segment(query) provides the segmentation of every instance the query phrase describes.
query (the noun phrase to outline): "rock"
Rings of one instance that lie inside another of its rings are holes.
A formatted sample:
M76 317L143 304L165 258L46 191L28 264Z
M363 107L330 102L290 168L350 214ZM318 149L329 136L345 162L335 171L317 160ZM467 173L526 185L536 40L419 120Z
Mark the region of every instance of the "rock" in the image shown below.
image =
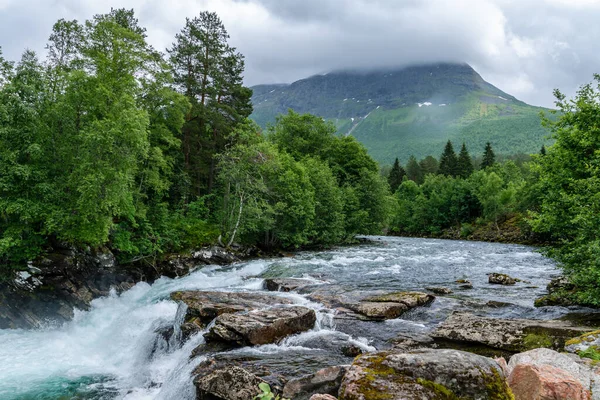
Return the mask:
M550 293L555 292L559 290L572 290L576 287L575 286L574 284L570 282L568 278L564 276L558 276L560 277L553 278L547 286L547 289Z
M355 305L349 305L350 308L360 314L372 320L380 320L393 319L397 318L410 309L404 303L384 302L362 302Z
M459 288L465 290L473 289L473 285L469 283L469 284L460 285Z
M225 400L244 400L253 399L256 395L260 393L259 384L266 382L244 369L236 366L231 366L219 369L203 376L199 376L194 379L194 384L196 388L196 398L199 400L212 400L216 399Z
M337 395L343 378L347 370L348 366L336 366L320 370L313 374L300 378L291 380L285 385L282 396L284 398L298 400L309 400L312 395L319 394Z
M508 382L516 400L587 400L591 399L591 395L574 376L563 370L547 365L543 365L521 364L514 368L509 378Z
M328 394L315 394L311 396L309 400L337 400L336 397L333 396Z
M599 352L600 346L600 330L595 330L597 331L588 332L582 335L572 339L568 340L565 345L565 351L572 353L579 354L586 351L591 350Z
M26 270L15 272L14 279L0 282L0 329L29 329L67 322L74 316L74 309L88 310L93 299L109 295L112 288L119 293L132 287L140 278L139 271L117 266L115 256L106 248L94 249L78 249L66 246L54 248L27 265Z
M420 306L423 306L429 304L435 300L434 296L425 293L417 292L397 292L373 296L364 299L361 301L368 302L383 302L400 303L406 305L410 309Z
M577 356L559 353L551 349L539 348L512 356L508 364L509 372L512 374L516 367L523 365L548 366L565 371L575 377L585 390L593 391L595 395L594 398L600 398L600 375L594 368L579 360Z
M565 342L577 332L583 332L590 329L583 327L577 327L566 321L552 320L548 321L530 320L512 320L480 317L469 313L459 312L454 312L441 325L437 327L431 335L437 342L446 345L457 343L465 345L482 345L486 347L514 353L541 347L545 347L559 350L563 348Z
M454 350L438 350L426 349L406 353L392 352L369 353L361 356L356 359L344 377L339 393L339 400L361 400L383 398L393 400L415 400L443 398L448 399L510 399L510 392L503 372L496 362L488 358L465 352Z
M470 284L472 283L468 280L464 279L459 279L455 281L455 283L462 284Z
M453 293L451 289L443 287L428 287L424 289L431 291L435 294L442 295L450 294Z
M316 315L314 310L298 306L279 307L248 313L222 314L217 317L214 326L205 335L206 341L220 341L242 346L249 345L260 345L274 343L287 336L312 329L316 321Z
M193 322L200 326L206 325L219 315L259 309L267 306L279 304L292 304L291 300L276 296L258 293L238 292L183 291L171 293L171 299L185 303L188 307L185 319L186 322Z
M270 291L281 292L288 292L295 291L302 288L313 284L313 282L309 280L305 279L293 278L275 278L271 279L265 279L264 284L265 289Z
M372 320L379 320L394 319L413 308L429 304L436 298L428 294L417 292L396 292L368 297L363 299L356 304L347 304L346 306L352 310Z
M494 361L496 361L504 373L505 376L509 376L510 375L510 371L506 360L504 357L500 357L498 358L494 358Z
M355 345L349 345L341 348L341 351L343 355L349 357L353 357L353 358L359 355L363 354L363 349Z
M511 277L509 275L497 273L490 273L488 279L489 283L492 284L508 285L512 285L516 284L519 280Z
M551 306L571 306L576 304L574 300L570 295L576 288L574 284L570 282L568 278L564 276L560 276L551 280L549 284L547 285L548 295L543 296L535 300L534 304L536 307Z
M395 352L396 351L407 352L413 350L427 348L436 348L437 346L434 341L430 336L423 334L401 334L390 341Z

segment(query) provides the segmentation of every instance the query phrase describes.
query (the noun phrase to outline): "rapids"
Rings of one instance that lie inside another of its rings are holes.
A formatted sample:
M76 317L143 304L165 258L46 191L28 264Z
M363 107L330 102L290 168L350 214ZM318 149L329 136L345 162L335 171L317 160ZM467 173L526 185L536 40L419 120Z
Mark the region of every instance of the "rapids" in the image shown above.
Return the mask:
M483 315L500 317L546 319L559 317L570 310L558 307L537 309L532 306L534 299L545 293L545 285L558 271L552 261L528 246L426 239L375 237L371 243L319 252L301 252L292 257L256 260L225 267L205 267L179 279L162 278L151 284L141 283L124 293L94 300L89 311L77 311L73 321L57 327L49 321L47 328L38 330L0 330L0 399L195 399L190 372L206 355L190 359L191 351L205 341L200 333L181 346L176 340L166 340L156 333L158 329L175 325L182 317L182 310L168 297L172 291L198 289L233 291L261 291L264 277L302 277L335 284L347 291L388 290L422 290L429 286L445 286L455 291L452 295L441 296L429 307L416 309L399 319L382 322L336 322L333 311L298 294L278 293L318 312L317 326L311 331L287 338L281 344L237 349L221 355L246 355L275 368L301 375L325 366L347 363L351 361L335 350L342 344L352 344L367 350L385 347L390 339L407 332L413 334L430 330L454 310L468 310ZM491 272L505 273L529 282L509 287L488 284L486 274ZM469 279L473 284L473 290L460 290L454 282L458 279ZM491 308L485 305L490 300L512 303L509 307Z

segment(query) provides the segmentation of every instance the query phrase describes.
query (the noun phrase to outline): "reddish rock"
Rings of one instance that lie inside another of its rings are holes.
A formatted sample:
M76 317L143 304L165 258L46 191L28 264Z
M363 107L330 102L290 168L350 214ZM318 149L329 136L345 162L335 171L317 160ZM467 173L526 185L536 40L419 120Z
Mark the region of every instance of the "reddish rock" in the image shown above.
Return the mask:
M591 400L591 395L574 376L563 370L547 365L520 364L513 369L508 380L509 385L515 397L515 400Z

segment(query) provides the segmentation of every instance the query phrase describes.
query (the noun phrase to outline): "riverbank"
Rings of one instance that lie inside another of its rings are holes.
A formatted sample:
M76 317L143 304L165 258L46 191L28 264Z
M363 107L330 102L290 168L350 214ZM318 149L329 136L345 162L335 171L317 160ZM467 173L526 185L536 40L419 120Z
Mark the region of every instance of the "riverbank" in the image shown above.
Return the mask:
M497 243L516 244L520 244L540 247L552 245L546 238L541 237L532 232L524 219L519 216L515 216L497 224L493 223L481 224L467 224L465 223L460 226L447 229L437 232L421 232L417 233L405 232L390 232L390 235L401 237L419 237L443 239L454 240L464 240Z
M84 250L72 248L57 248L28 265L28 270L17 272L14 281L0 283L0 329L39 328L49 325L59 325L71 320L74 315L74 310L89 310L92 301L97 298L107 296L113 292L119 294L142 282L151 284L161 277L175 278L188 275L192 271L204 265L225 265L265 255L257 249L249 247L238 247L227 250L217 246L209 246L197 250L179 254L169 255L152 263L142 261L121 265L111 251L106 248Z

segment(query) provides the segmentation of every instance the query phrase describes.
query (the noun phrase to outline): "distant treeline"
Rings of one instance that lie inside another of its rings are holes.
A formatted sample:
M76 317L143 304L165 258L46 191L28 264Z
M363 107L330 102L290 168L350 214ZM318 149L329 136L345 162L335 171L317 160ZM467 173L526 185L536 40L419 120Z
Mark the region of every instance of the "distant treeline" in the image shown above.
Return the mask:
M395 196L396 209L390 222L390 230L398 234L423 235L437 235L448 229L458 230L460 236L466 238L472 233L475 226L490 225L499 230L499 224L515 217L519 220L526 218L527 210L534 209L539 196L535 191L535 178L530 171L531 163L522 161L523 157L518 157L518 162L508 159L503 162L497 162L491 143L487 143L478 162L473 160L464 143L457 156L452 142L448 141L441 154L439 161L433 155L418 161L412 155L405 167L401 166L397 158L389 171L381 170L386 175L390 189ZM540 157L535 155L525 158L531 160ZM545 154L546 150L543 146L539 154ZM529 226L522 225L527 231Z

